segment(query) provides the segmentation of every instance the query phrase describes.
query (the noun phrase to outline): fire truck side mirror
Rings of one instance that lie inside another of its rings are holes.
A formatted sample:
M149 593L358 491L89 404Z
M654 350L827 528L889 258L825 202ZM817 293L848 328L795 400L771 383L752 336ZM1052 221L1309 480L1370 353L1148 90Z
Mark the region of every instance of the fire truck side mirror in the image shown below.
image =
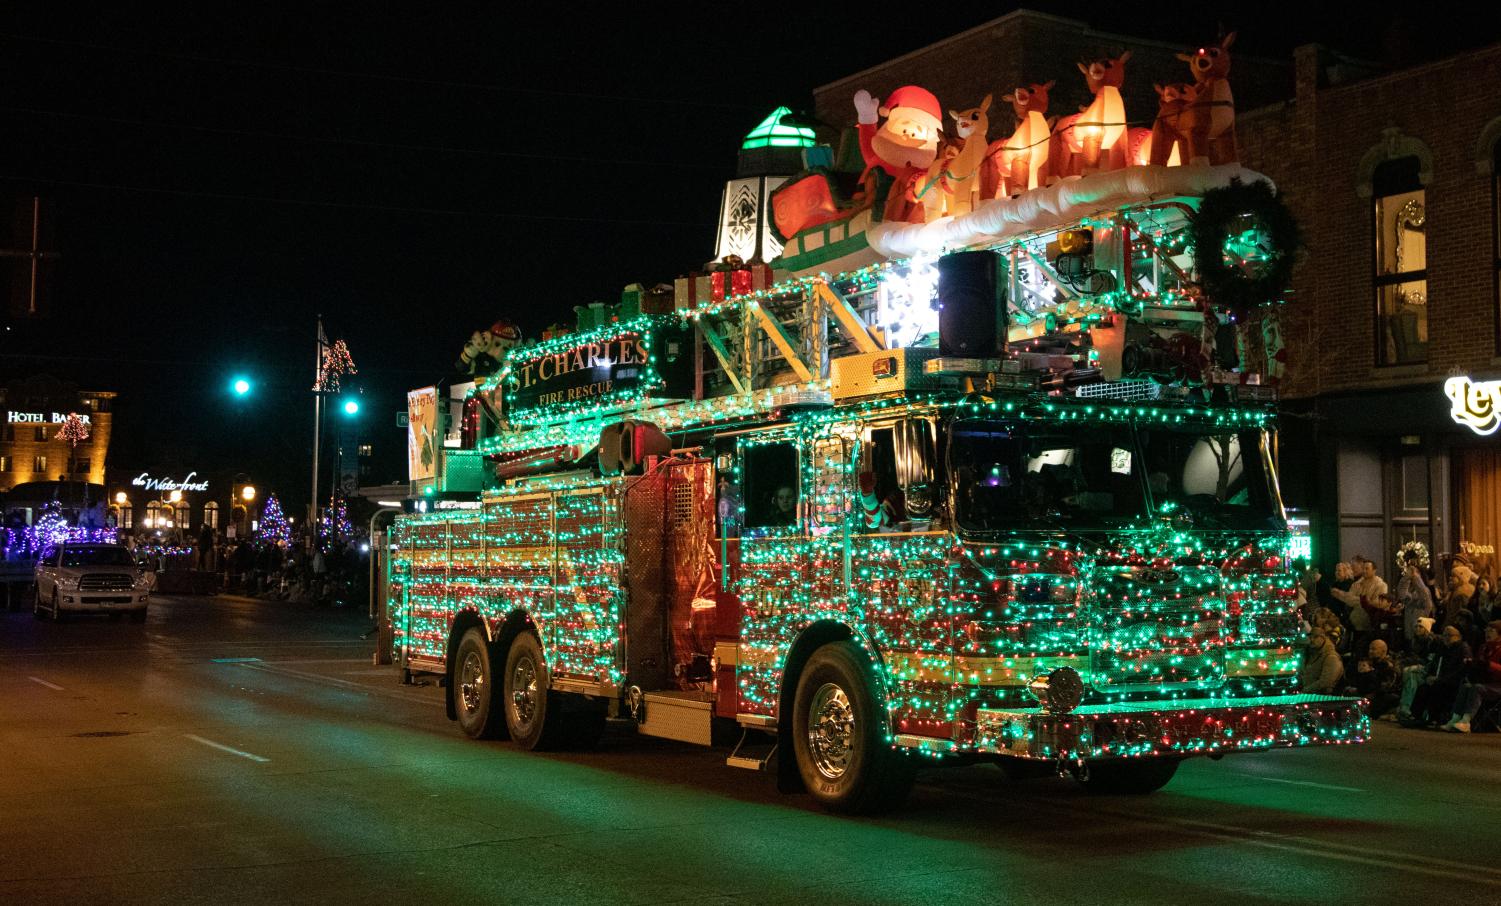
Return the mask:
M598 450L598 463L601 474L607 476L638 473L644 468L646 457L656 455L665 455L671 452L671 441L659 427L647 422L626 420L608 425L601 429Z

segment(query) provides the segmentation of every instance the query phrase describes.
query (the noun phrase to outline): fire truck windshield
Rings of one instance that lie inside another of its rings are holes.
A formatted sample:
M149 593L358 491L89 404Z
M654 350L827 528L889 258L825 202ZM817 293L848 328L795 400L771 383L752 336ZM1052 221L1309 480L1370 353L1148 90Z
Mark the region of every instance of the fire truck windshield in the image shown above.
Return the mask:
M1263 455L1264 433L1256 429L1232 432L1206 427L1143 428L1138 431L1145 462L1145 472L1153 504L1161 512L1164 508L1185 514L1196 528L1206 529L1277 529L1281 523L1274 483Z
M1105 527L1143 516L1146 510L1139 460L1129 424L1057 424L962 420L954 423L950 446L950 462L955 490L955 513L960 530L978 532L1057 527L1080 528Z

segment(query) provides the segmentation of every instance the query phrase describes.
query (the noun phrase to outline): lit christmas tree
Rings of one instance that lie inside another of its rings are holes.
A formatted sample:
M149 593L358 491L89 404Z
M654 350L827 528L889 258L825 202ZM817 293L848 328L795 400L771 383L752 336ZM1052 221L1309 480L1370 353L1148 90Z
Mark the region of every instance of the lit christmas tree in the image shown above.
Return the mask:
M88 439L90 435L88 424L79 413L74 412L68 414L55 436L59 439L69 442L70 450L68 477L73 478L76 448L78 444Z
M57 545L67 541L69 528L65 518L60 511L60 504L56 501L51 501L43 505L41 514L32 529L34 537L33 545L43 560L50 555Z
M353 531L353 527L348 517L347 503L343 497L335 497L320 515L319 534L320 541L324 542L351 538Z
M275 494L269 494L263 507L259 525L259 533L261 538L272 543L290 542L292 534L291 526Z

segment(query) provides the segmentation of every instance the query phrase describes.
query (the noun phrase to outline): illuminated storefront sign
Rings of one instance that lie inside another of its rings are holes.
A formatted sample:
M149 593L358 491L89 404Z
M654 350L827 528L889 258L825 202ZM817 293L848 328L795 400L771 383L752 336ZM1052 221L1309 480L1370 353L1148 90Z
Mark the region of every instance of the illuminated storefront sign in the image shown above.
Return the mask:
M55 412L48 413L44 412L25 412L12 410L6 413L6 423L59 424L65 422L68 418L67 414ZM91 417L87 414L79 414L80 419L86 424L91 424Z
M149 491L207 491L210 483L206 480L195 483L196 472L190 472L180 482L170 478L154 478L144 472L131 481L133 486L142 487Z
M1478 435L1492 435L1501 425L1501 381L1474 381L1467 376L1454 376L1445 380L1444 391L1451 403L1450 417L1457 423L1468 427Z

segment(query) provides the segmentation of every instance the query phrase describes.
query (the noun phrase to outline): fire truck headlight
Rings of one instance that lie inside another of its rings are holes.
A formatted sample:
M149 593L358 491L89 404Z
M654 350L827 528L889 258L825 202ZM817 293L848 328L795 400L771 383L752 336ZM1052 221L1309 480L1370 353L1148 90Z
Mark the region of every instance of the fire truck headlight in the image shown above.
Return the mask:
M1054 714L1065 714L1077 708L1082 700L1084 685L1081 675L1072 667L1065 666L1037 676L1029 683L1028 690L1038 701L1043 708Z

